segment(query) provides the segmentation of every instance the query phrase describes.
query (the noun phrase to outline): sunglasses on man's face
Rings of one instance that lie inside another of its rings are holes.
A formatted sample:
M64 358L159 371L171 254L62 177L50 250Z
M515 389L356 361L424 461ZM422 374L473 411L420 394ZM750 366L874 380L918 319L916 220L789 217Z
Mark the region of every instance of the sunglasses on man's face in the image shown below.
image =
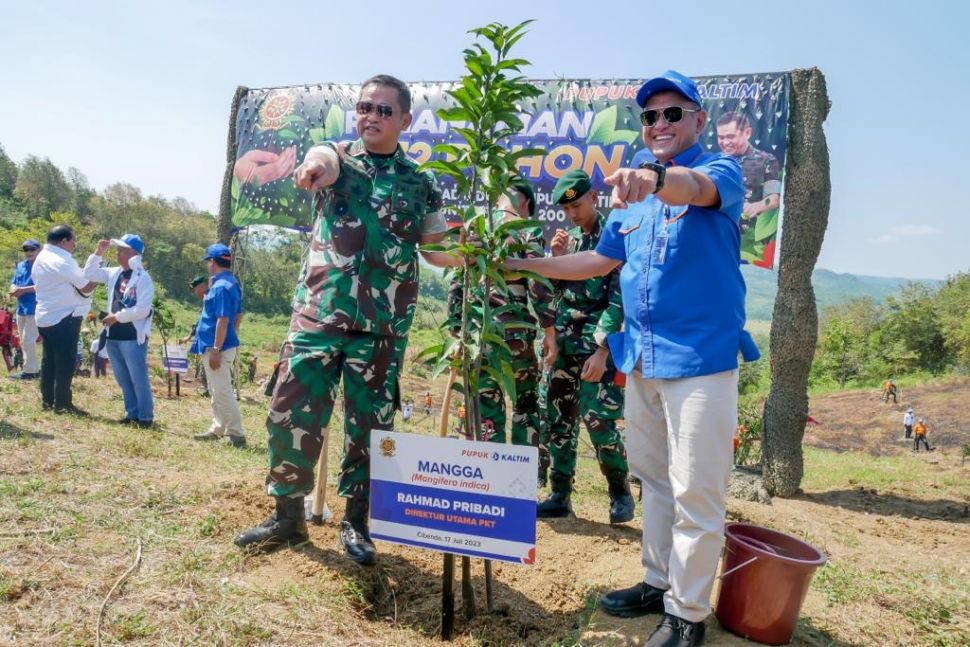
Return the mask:
M376 114L383 119L390 119L394 113L392 106L385 104L376 104L366 101L361 101L356 104L356 113L359 115L369 115L376 111Z
M23 246L22 251L25 252L37 251L37 248L31 247L24 247Z
M640 116L641 123L648 127L652 127L656 125L662 115L665 122L669 124L673 124L681 121L686 113L694 114L700 110L684 108L679 106L671 106L659 109L651 109L643 110Z

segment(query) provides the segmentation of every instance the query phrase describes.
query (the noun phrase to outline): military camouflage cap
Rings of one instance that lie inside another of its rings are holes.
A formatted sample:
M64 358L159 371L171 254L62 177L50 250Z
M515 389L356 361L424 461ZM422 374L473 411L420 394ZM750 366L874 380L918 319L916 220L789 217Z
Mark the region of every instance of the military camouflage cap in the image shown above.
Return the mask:
M591 179L583 170L575 169L564 174L557 183L554 188L552 194L552 202L555 204L568 204L580 198L588 192L591 188Z

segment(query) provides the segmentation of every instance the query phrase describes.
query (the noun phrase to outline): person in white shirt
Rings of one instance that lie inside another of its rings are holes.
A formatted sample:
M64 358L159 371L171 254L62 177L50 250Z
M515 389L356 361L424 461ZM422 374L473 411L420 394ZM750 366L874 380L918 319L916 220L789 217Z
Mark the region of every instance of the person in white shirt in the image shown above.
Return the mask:
M904 427L904 438L909 440L912 436L913 430L913 426L915 422L915 417L912 408L909 408L904 415L903 421Z
M118 239L100 239L97 251L88 258L84 268L85 277L94 282L107 284L107 316L101 320L108 329L106 346L116 380L122 391L126 416L121 420L121 424L136 424L144 429L153 426L153 399L148 371L148 340L152 319L153 281L141 263L145 245L142 238L136 234L126 234ZM116 246L119 266L106 267L103 256L111 245Z
M90 296L97 284L86 279L72 255L76 245L73 231L68 225L56 225L48 231L45 245L35 258L32 273L37 301L35 316L38 331L43 339L43 355L41 367L41 391L43 408L59 413L87 414L73 404L71 386L75 369L78 342L82 320L90 308Z

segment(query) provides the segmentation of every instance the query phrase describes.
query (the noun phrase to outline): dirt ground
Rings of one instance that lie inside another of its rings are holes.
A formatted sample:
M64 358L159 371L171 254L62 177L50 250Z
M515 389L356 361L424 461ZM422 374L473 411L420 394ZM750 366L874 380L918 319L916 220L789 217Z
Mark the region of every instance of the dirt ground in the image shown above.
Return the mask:
M262 486L265 470L264 400L255 388L244 391L242 410L251 448L241 451L218 445L198 445L190 436L206 427L208 401L193 394L174 401L158 395L155 433L129 429L110 422L122 412L111 381L81 380L76 401L96 415L92 419L64 418L39 411L34 384L0 383L0 645L94 645L101 604L103 644L170 645L439 645L442 555L380 542L378 566L366 570L348 563L337 548L335 523L312 527L310 544L266 556L243 556L230 544L233 536L268 513L271 503ZM792 645L970 645L970 465L963 466L958 447L970 428L970 379L904 392L899 406L886 405L874 394L856 392L812 398L812 414L822 423L807 434L805 493L767 505L730 500L729 519L761 524L800 537L824 551L830 562L816 574ZM454 645L642 645L658 618L622 620L597 612L594 603L602 592L640 579L640 519L616 528L608 526L606 489L584 440L573 518L539 522L535 566L494 564L495 613L486 614L482 562L472 561L478 615L468 620L458 613ZM910 402L927 416L936 453L913 455L900 439L902 410ZM434 421L420 413L425 383L412 375L406 385L419 410L409 430L430 433ZM751 644L718 628L711 619L707 645ZM129 578L109 596L113 583L132 565L139 542L142 559ZM341 443L331 443L330 480L335 483ZM337 519L344 508L332 485L327 495Z

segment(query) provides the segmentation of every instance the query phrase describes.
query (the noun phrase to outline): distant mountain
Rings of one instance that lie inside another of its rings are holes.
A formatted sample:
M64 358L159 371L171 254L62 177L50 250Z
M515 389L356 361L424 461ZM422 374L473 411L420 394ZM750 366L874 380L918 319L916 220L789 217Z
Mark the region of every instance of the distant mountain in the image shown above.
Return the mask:
M905 278L877 277L835 272L823 269L816 269L813 274L813 280L818 306L835 305L855 298L868 296L880 302L889 296L899 293L902 287L911 282L917 282L937 288L943 282L938 280L914 280ZM746 312L750 320L771 320L775 295L777 291L777 274L772 271L747 265L741 267L747 286Z

